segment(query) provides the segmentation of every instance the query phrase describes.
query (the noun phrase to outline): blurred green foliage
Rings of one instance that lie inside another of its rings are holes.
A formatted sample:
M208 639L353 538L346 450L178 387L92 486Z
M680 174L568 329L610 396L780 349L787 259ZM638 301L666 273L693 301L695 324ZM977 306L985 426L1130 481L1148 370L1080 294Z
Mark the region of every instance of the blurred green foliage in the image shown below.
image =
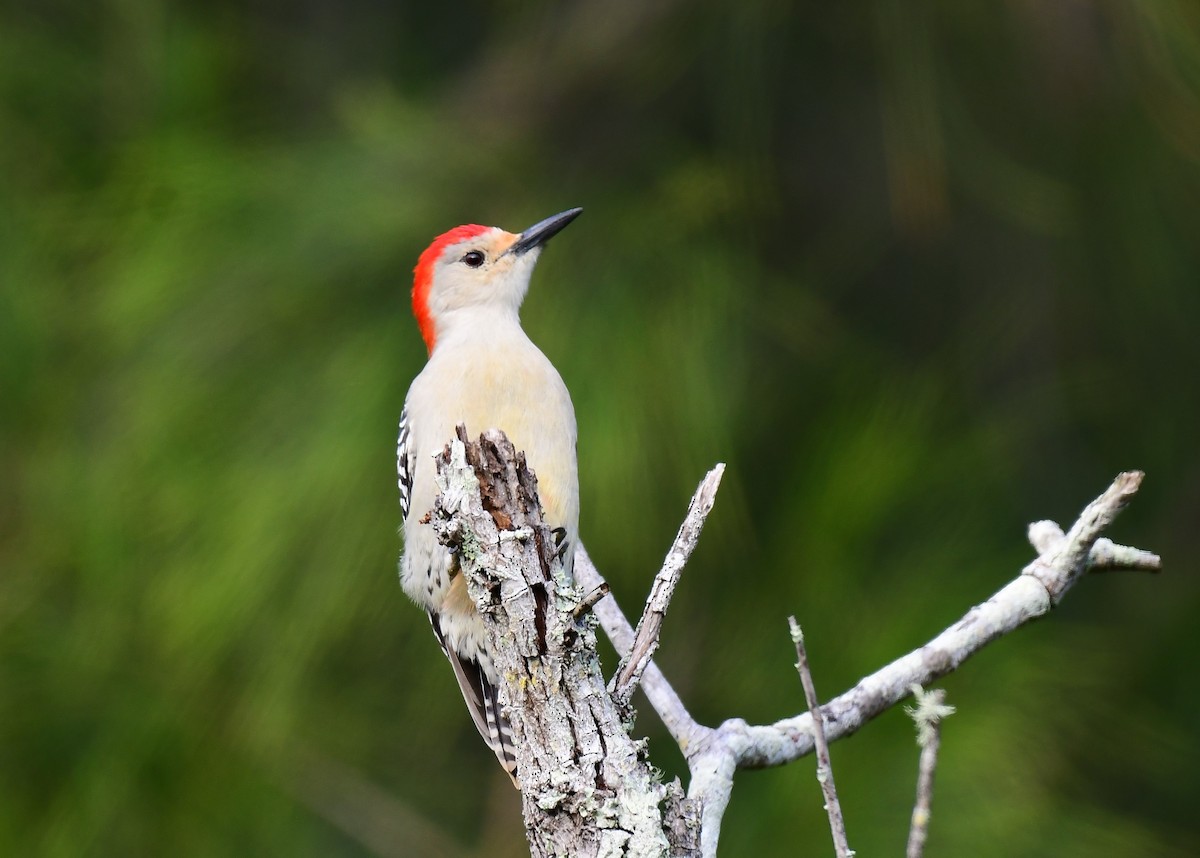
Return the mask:
M425 621L398 590L393 435L404 394L425 355L406 303L412 263L432 236L462 221L516 228L574 204L587 211L545 254L526 305L526 326L569 382L579 414L584 541L628 608L639 604L699 477L718 459L729 463L724 489L667 623L661 662L702 721L775 719L802 708L784 617L794 611L805 627L819 690L828 697L937 632L1027 563L1024 524L1048 516L1065 523L1122 468L1144 467L1149 479L1112 536L1164 553L1164 576L1112 575L1085 582L1052 618L996 644L943 683L960 712L946 726L928 855L1150 856L1200 853L1193 805L1200 788L1196 538L1200 504L1200 13L1183 0L1107 3L707 2L185 4L17 0L0 11L0 847L5 855L522 855L517 798L475 735ZM833 750L852 843L863 854L901 854L915 778L916 751L907 719L893 711ZM723 835L724 855L830 852L811 760L775 771L740 774ZM681 759L647 711L654 761L674 775Z

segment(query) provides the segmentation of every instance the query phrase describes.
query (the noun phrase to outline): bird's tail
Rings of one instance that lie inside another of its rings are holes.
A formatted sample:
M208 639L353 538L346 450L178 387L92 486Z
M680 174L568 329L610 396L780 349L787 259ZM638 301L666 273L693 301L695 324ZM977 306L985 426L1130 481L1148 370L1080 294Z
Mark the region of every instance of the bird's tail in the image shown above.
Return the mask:
M514 740L510 724L502 713L497 688L489 679L478 659L462 656L449 646L442 631L438 614L430 609L427 613L436 637L443 652L450 662L473 721L482 738L496 756L502 767L510 777L515 787L520 788L516 773L516 760Z

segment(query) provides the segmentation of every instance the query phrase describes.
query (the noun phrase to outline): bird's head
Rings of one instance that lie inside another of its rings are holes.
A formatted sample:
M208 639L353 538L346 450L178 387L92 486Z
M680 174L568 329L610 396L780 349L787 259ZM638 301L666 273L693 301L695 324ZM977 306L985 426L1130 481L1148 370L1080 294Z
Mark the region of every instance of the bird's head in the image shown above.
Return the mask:
M414 272L413 310L428 349L432 353L441 323L457 311L478 307L493 307L516 314L526 293L532 271L543 245L582 212L579 207L548 217L517 235L498 228L471 224L459 226L437 237L420 256Z

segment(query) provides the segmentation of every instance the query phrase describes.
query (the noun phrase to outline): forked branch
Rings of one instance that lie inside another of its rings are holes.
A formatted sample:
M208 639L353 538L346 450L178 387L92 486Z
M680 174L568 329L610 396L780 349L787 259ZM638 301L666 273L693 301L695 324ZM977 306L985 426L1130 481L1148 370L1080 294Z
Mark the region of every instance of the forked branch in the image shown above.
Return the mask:
M736 717L713 729L697 723L652 659L669 601L715 495L722 468L711 471L698 490L683 526L658 576L636 633L612 597L602 598L604 582L581 544L575 555L575 584L565 579L538 509L535 480L502 434L489 432L473 445L461 436L437 461L441 495L433 519L441 540L458 551L471 595L485 617L498 670L508 681L500 696L516 735L527 829L534 855L714 856L736 769L784 765L813 751L813 718L808 711L769 725L750 725ZM923 646L881 668L821 708L828 742L846 736L909 694L913 685L925 685L948 673L992 641L1047 613L1087 571L1120 568L1158 571L1162 561L1149 552L1112 544L1099 536L1138 490L1143 474L1123 472L1105 492L1088 506L1067 533L1047 521L1031 526L1029 537L1039 555L1012 581ZM687 759L691 776L685 801L677 785L659 786L644 758L644 749L625 733L625 707L638 682ZM598 619L623 659L609 694L596 658L593 616ZM507 505L502 516L480 502L480 485L491 506L499 496Z
M1050 611L1085 572L1125 568L1156 572L1162 567L1158 555L1103 540L1099 536L1135 494L1144 476L1140 471L1120 473L1109 488L1085 508L1067 534L1049 521L1032 526L1029 537L1039 555L1012 581L923 646L881 668L823 706L829 742L854 733L873 718L907 697L913 684L926 685L951 672L989 643ZM648 698L687 758L691 777L687 795L698 803L701 820L701 854L715 857L722 818L730 797L735 770L783 765L813 752L812 716L807 712L767 725L751 725L735 717L714 728L697 724L665 677L651 663L643 683ZM633 630L613 600L605 600L597 615L618 652L627 652ZM576 556L576 574L585 586L594 586L602 579L585 552Z

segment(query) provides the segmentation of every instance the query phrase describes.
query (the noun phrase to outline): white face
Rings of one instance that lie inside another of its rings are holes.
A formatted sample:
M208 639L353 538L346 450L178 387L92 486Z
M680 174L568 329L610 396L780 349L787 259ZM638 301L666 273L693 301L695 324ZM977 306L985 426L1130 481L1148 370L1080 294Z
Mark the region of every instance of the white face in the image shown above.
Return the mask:
M435 267L428 302L429 308L435 318L460 309L475 306L502 306L518 310L528 288L530 277L541 251L537 246L519 255L507 252L519 236L494 227L479 236L450 245L444 250Z

